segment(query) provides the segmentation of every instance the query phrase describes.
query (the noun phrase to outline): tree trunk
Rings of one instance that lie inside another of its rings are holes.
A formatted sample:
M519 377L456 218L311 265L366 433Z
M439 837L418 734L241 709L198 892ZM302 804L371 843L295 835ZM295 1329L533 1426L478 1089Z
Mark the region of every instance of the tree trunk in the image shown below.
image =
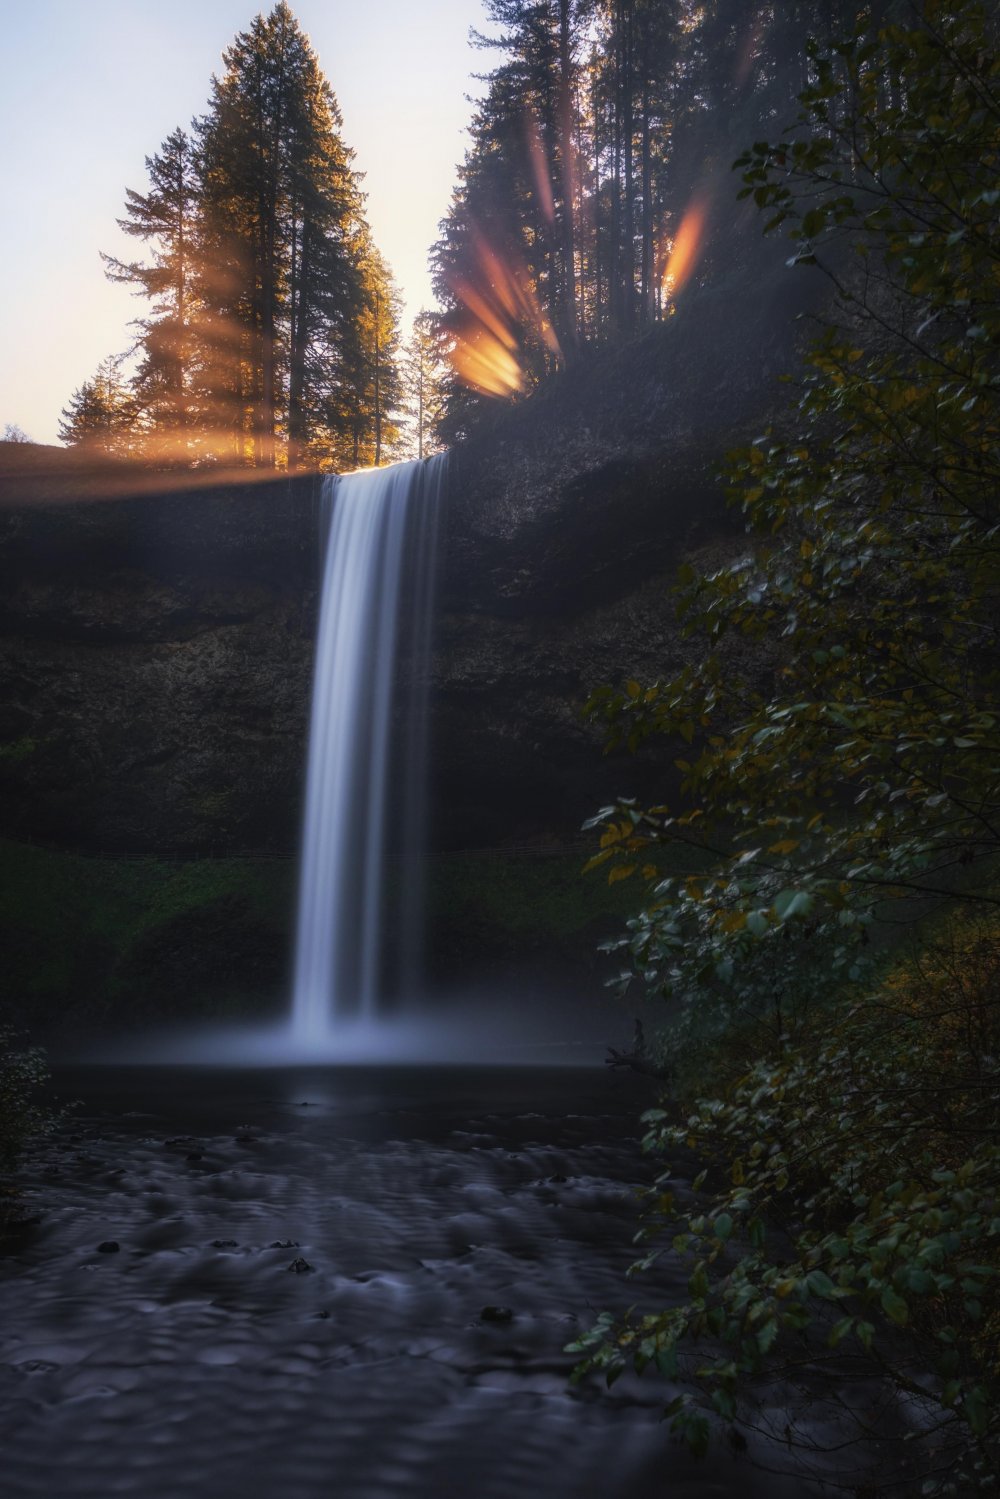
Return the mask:
M381 395L381 358L380 335L381 302L379 293L376 288L375 297L374 370L374 419L375 447L374 466L378 467L381 463L382 426Z
M651 139L649 81L646 73L643 83L642 107L641 167L642 212L641 235L641 319L644 324L652 322L654 315L654 289L653 280L654 236L651 169Z
M623 235L623 320L626 333L631 334L635 324L634 227L634 27L633 0L623 0L623 120L624 190Z
M288 464L290 469L301 466L308 437L305 408L306 355L308 342L308 302L310 271L310 231L308 222L303 222L300 227L293 209L292 266L290 324L288 402Z
M571 0L559 0L559 75L558 98L559 141L562 187L561 239L563 348L568 352L576 345L578 333L576 306L576 241L574 220L575 190L573 111Z

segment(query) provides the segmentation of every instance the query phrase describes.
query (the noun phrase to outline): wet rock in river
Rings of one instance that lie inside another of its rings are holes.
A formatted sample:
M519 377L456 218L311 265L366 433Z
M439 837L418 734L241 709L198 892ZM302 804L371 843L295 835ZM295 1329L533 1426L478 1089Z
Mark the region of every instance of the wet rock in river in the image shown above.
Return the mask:
M480 1315L480 1320L487 1323L502 1324L510 1323L514 1316L512 1309L502 1306L488 1305L482 1308Z

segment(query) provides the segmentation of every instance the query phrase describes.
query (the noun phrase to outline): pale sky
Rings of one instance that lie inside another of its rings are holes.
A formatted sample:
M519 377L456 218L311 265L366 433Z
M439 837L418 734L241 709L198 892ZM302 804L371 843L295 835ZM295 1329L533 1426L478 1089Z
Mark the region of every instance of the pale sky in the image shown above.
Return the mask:
M127 325L146 305L127 289L105 281L99 250L131 259L143 248L116 229L127 187L146 191L145 156L154 154L171 130L205 111L212 72L219 72L222 51L268 0L36 0L7 9L1 25L0 122L3 229L0 235L0 428L15 422L36 442L56 442L60 410L103 357L126 350L132 337ZM483 25L482 0L291 0L293 12L310 38L344 115L343 136L365 178L368 220L406 298L405 331L420 306L432 304L426 255L449 202L471 108L466 96L479 88L469 74L483 70L484 58L468 45L469 27Z

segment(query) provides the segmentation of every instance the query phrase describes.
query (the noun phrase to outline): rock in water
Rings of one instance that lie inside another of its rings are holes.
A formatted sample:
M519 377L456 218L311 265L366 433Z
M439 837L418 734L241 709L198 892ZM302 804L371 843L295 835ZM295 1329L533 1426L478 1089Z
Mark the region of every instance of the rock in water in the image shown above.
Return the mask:
M513 1311L509 1308L501 1306L487 1305L481 1311L480 1318L482 1322L501 1324L510 1323L513 1319Z

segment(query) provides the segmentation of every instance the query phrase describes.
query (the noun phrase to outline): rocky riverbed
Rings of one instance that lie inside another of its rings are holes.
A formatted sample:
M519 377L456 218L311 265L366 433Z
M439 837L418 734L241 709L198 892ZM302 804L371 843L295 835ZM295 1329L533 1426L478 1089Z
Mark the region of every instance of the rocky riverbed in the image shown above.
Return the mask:
M91 1067L59 1074L59 1093L80 1100L61 1135L30 1167L25 1209L39 1217L0 1259L0 1431L5 1499L105 1499L114 1494L156 1499L321 1499L652 1499L669 1491L693 1499L780 1499L808 1492L800 1481L769 1474L782 1448L762 1443L736 1453L723 1442L701 1463L670 1439L660 1415L670 1387L626 1376L609 1393L594 1382L571 1388L567 1344L600 1311L636 1300L636 1287L625 1280L637 1210L636 1189L651 1173L636 1143L637 1081L591 1068L232 1069ZM652 1299L679 1297L687 1272L671 1257L641 1288Z

